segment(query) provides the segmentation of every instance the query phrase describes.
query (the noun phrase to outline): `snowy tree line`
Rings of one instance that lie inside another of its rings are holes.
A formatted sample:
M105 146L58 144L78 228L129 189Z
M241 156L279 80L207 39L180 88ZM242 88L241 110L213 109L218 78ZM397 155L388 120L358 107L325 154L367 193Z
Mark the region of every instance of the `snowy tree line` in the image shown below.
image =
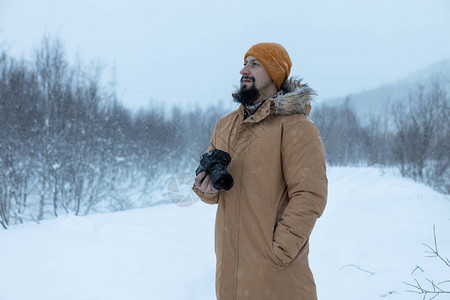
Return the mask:
M444 78L435 77L423 85L418 85L416 89L411 91L408 99L385 108L385 113L371 119L367 122L362 122L351 107L351 100L349 96L343 105L337 106L322 105L313 109L311 117L318 127L321 133L329 165L345 166L350 165L365 165L385 167L390 166L398 167L402 175L428 184L439 191L448 194L450 190L450 131L448 118L450 98L446 91L446 87L450 82Z
M122 210L133 206L123 191L135 188L140 188L142 194L155 188L154 183L162 176L186 169L208 145L213 126L220 115L218 108L210 107L206 113L199 109L185 113L175 108L167 115L162 109L154 108L133 114L119 103L112 85L102 84L100 68L95 65L84 65L80 62L71 64L66 57L63 46L59 40L44 38L31 61L17 60L3 52L0 57L0 224L5 228L10 224L33 220L37 221L62 214L72 213L82 215L101 208L105 210Z
M216 121L228 112L218 106L196 107L187 112L174 107L168 114L161 108L154 107L134 113L125 108L117 99L113 84L102 84L101 68L94 64L70 63L59 40L44 38L30 61L16 59L4 53L0 54L0 223L5 229L8 225L32 220L36 221L69 213L81 215L100 210L122 210L134 206L126 191L137 188L142 195L160 187L166 175L195 170L199 155L205 151ZM311 117L321 132L329 165L363 165L398 166L402 174L425 182L445 193L449 193L449 158L448 97L441 81L437 80L432 84L411 92L411 98L397 107L389 108L383 117L375 118L363 124L351 107L351 98L341 107L315 106Z

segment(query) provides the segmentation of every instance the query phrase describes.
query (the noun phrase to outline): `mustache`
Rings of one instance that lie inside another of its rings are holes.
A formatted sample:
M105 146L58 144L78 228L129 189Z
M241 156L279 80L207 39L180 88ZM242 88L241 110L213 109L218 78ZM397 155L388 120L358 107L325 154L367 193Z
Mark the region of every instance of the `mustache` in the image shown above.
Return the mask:
M241 85L242 84L244 79L248 79L252 81L254 84L255 80L255 77L251 76L242 76L240 80Z

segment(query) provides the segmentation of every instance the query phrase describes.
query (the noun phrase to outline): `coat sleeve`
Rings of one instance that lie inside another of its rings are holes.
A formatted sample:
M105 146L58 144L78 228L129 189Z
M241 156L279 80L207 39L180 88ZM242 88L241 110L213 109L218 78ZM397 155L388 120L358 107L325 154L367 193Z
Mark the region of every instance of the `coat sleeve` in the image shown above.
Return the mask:
M217 204L219 198L220 190L219 192L214 194L210 193L205 193L196 188L194 182L192 189L202 201L208 204ZM217 133L217 129L219 125L219 121L215 127L213 133L211 137L211 140L207 151L209 151L216 148Z
M308 240L316 221L321 215L326 205L327 193L327 182L325 160L325 154L320 135L316 126L305 117L301 120L284 130L282 138L282 151L281 149L282 167L289 201L278 222L275 229L274 234L273 250L283 265L288 266Z

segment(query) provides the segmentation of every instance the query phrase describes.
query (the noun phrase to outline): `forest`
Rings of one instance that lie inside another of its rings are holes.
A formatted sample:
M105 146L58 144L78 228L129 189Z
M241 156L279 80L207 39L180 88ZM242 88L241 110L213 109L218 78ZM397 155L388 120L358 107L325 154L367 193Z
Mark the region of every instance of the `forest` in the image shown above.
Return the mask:
M113 85L102 80L102 68L96 64L72 63L67 57L63 42L45 36L31 60L13 58L4 51L0 55L0 227L6 229L9 225L57 217L63 214L87 215L91 212L124 210L135 206L123 191L132 188L138 189L144 194L161 187L168 175L180 172L194 172L200 156L207 148L214 125L220 117L228 113L218 105L197 106L187 111L173 106L169 111L157 105L134 113L119 102ZM369 120L361 120L352 108L351 96L343 105L338 106L313 104L311 119L320 130L326 153L327 164L331 166L373 166L398 168L401 175L424 183L445 194L450 192L449 168L450 156L450 135L448 117L449 94L445 91L450 79L436 77L411 91L408 98L398 104L386 107L384 113Z

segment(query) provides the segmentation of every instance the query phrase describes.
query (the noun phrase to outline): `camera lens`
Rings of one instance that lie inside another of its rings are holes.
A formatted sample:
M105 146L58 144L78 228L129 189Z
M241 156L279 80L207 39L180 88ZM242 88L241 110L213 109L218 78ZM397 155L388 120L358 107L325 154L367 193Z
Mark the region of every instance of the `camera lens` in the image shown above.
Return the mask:
M218 190L222 189L229 190L233 187L234 183L232 176L230 174L226 173L227 174L223 174L214 182L213 180L213 186Z

